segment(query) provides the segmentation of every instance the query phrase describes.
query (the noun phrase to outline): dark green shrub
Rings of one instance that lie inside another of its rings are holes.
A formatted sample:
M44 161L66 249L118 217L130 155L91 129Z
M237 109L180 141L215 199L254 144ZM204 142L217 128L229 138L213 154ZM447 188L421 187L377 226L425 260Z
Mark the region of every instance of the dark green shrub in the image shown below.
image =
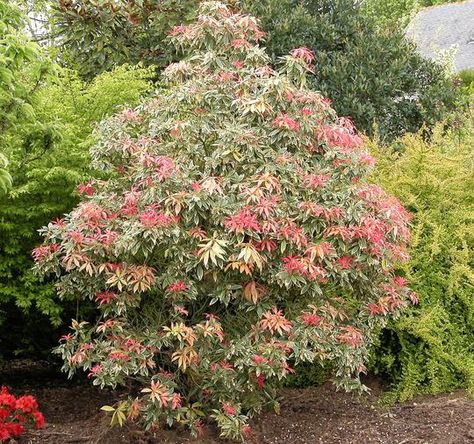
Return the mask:
M392 138L408 131L415 132L425 124L430 126L444 116L446 111L454 108L457 94L452 82L446 76L442 67L431 61L425 60L417 53L414 45L406 41L402 31L395 29L379 30L372 16L365 14L355 0L264 0L257 2L243 0L248 9L260 18L263 27L268 33L266 45L275 59L286 53L292 48L305 45L316 53L316 69L311 79L311 85L333 100L333 106L340 115L351 116L359 130L371 134L375 122L382 137Z
M381 30L374 16L363 9L356 0L240 0L233 2L260 18L262 26L268 33L266 46L275 61L295 47L308 46L316 53L317 67L310 85L333 100L333 106L340 115L352 117L358 129L370 134L375 121L382 137L392 138L406 131L416 131L424 124L432 125L454 107L456 91L442 67L419 56L414 46L406 41L402 29ZM54 30L64 36L63 62L76 67L87 77L122 63L142 61L147 64L162 66L176 56L164 37L167 31L178 20L194 17L197 1L179 3L174 0L161 2L163 9L152 9L157 0L110 9L110 3L105 2L100 6L84 1L61 1Z
M63 63L78 70L84 77L91 78L100 73L122 64L143 62L148 65L163 67L171 60L174 53L172 46L166 43L165 39L172 26L192 17L199 0L149 0L133 2L129 1L108 1L94 2L87 0L51 0L54 10L53 17L54 25L52 30L62 48L60 56Z

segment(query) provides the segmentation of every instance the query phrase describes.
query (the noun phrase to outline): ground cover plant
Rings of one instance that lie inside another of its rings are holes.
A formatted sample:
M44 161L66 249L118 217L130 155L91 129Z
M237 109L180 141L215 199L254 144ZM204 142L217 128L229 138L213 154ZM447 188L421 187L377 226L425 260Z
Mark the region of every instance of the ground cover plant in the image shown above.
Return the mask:
M281 69L276 73L258 42L264 35L254 18L239 13L218 2L204 2L196 23L173 27L170 40L186 57L164 69L162 88L151 99L135 109L127 109L100 124L98 142L92 150L93 165L111 175L105 180L90 181L79 187L85 199L68 215L51 223L42 231L46 242L33 251L39 273L57 276L59 295L95 301L102 316L94 326L74 319L71 333L63 337L57 352L64 358L64 369L72 375L80 368L87 372L94 385L114 387L134 379L142 389L135 398L105 409L113 412L113 423L139 418L150 429L163 423L187 425L193 433L200 433L204 419L214 419L225 437L242 438L250 434L248 418L268 406L278 409L277 384L301 362L331 362L337 384L347 389L361 387L358 377L365 368L368 350L380 326L417 298L396 271L397 264L407 260L408 214L396 199L365 180L374 162L348 119L338 117L324 97L307 89L306 73L314 70L312 51L299 47L283 58Z

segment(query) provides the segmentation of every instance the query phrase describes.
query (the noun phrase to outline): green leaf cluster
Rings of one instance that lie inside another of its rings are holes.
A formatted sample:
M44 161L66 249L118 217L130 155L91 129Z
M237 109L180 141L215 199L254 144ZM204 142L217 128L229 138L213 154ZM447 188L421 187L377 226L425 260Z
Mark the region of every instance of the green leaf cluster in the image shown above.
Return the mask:
M362 5L366 13L372 16L380 27L402 27L406 26L414 15L418 12L420 8L444 4L451 3L456 3L463 0L364 0Z
M138 1L78 0L59 1L55 0L51 2L52 33L62 48L60 57L63 64L75 68L84 76L89 78L122 64L144 62L148 65L163 67L170 61L174 53L171 46L164 41L172 26L192 17L199 2L195 0L142 0Z
M401 153L389 152L373 143L372 148L380 159L374 180L398 196L414 216L411 260L404 269L412 287L418 292L421 304L405 313L382 334L378 348L374 352L373 368L382 374L388 375L396 382L391 394L393 399L406 400L420 393L439 393L463 386L474 394L474 144L472 113L463 126L446 134L440 124L429 143L419 135L407 135L398 141L397 146Z
M18 9L4 2L0 2L0 26L2 30L0 41L0 58L3 62L0 77L0 125L1 163L4 167L9 159L9 171L0 167L0 189L10 187L7 193L0 197L0 349L3 354L45 350L55 341L51 326L61 325L61 315L65 309L68 315L77 309L69 303L60 303L52 286L46 282L42 282L32 274L31 251L39 241L37 230L44 224L68 211L77 202L76 185L90 175L88 150L94 139L92 134L96 123L113 112L120 105L137 103L142 96L151 89L152 69L125 65L102 75L89 82L82 81L76 73L53 64L39 47L29 41L23 30L25 23Z
M263 28L267 33L266 44L268 52L276 59L296 47L306 46L315 52L315 70L309 81L309 85L331 99L338 114L351 117L360 131L371 134L375 123L382 138L391 139L406 132L416 132L424 125L431 126L444 117L448 111L454 109L458 93L451 80L446 77L443 67L420 56L413 45L406 40L401 27L379 28L373 16L365 11L356 0L264 0L257 2L242 0L247 9L260 18Z

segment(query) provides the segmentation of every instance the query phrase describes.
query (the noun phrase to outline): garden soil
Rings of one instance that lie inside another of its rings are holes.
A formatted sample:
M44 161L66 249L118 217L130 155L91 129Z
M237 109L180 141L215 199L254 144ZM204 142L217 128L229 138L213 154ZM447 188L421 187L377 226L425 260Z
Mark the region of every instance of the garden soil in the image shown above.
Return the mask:
M424 396L408 402L385 408L380 401L381 386L378 380L370 380L365 383L371 388L370 394L362 397L337 391L331 384L303 389L284 389L281 394L283 398L280 414L266 413L252 422L253 437L249 442L257 444L310 444L314 443L345 444L385 443L390 444L447 444L474 443L474 400L470 400L463 391L437 396ZM15 394L29 393L36 396L46 419L46 427L41 430L32 430L20 440L19 444L39 443L44 444L65 444L80 443L103 444L221 444L229 442L218 438L218 430L207 426L204 436L197 439L191 439L184 430L160 430L146 433L132 425L110 428L109 419L99 408L104 405L111 405L127 395L123 392L102 391L83 381L67 381L48 365L35 362L17 362L0 369L0 382L9 385Z

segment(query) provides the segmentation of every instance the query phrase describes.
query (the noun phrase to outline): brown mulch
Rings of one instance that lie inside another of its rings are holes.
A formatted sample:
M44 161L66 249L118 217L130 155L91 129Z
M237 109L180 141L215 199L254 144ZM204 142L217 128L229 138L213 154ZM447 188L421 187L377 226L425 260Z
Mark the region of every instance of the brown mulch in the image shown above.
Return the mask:
M445 395L420 397L412 401L389 407L382 407L378 400L381 390L376 380L368 383L372 390L371 394L361 398L354 395L336 391L331 384L303 389L285 389L282 393L284 398L280 414L266 413L252 421L253 443L262 444L310 444L314 443L345 444L385 443L390 444L447 444L474 443L474 401L467 398L465 392L459 391ZM25 392L35 395L46 418L47 423L44 429L31 431L20 440L20 444L35 443L67 444L76 443L107 444L220 444L228 442L219 439L217 430L209 426L204 437L194 440L183 430L162 430L153 434L144 432L133 426L110 429L109 420L99 408L106 404L112 404L125 394L108 391L102 391L83 382L70 383L52 373L36 377L29 374L23 377L21 371L16 371L14 380L2 374L0 368L0 383L5 382L18 394Z

